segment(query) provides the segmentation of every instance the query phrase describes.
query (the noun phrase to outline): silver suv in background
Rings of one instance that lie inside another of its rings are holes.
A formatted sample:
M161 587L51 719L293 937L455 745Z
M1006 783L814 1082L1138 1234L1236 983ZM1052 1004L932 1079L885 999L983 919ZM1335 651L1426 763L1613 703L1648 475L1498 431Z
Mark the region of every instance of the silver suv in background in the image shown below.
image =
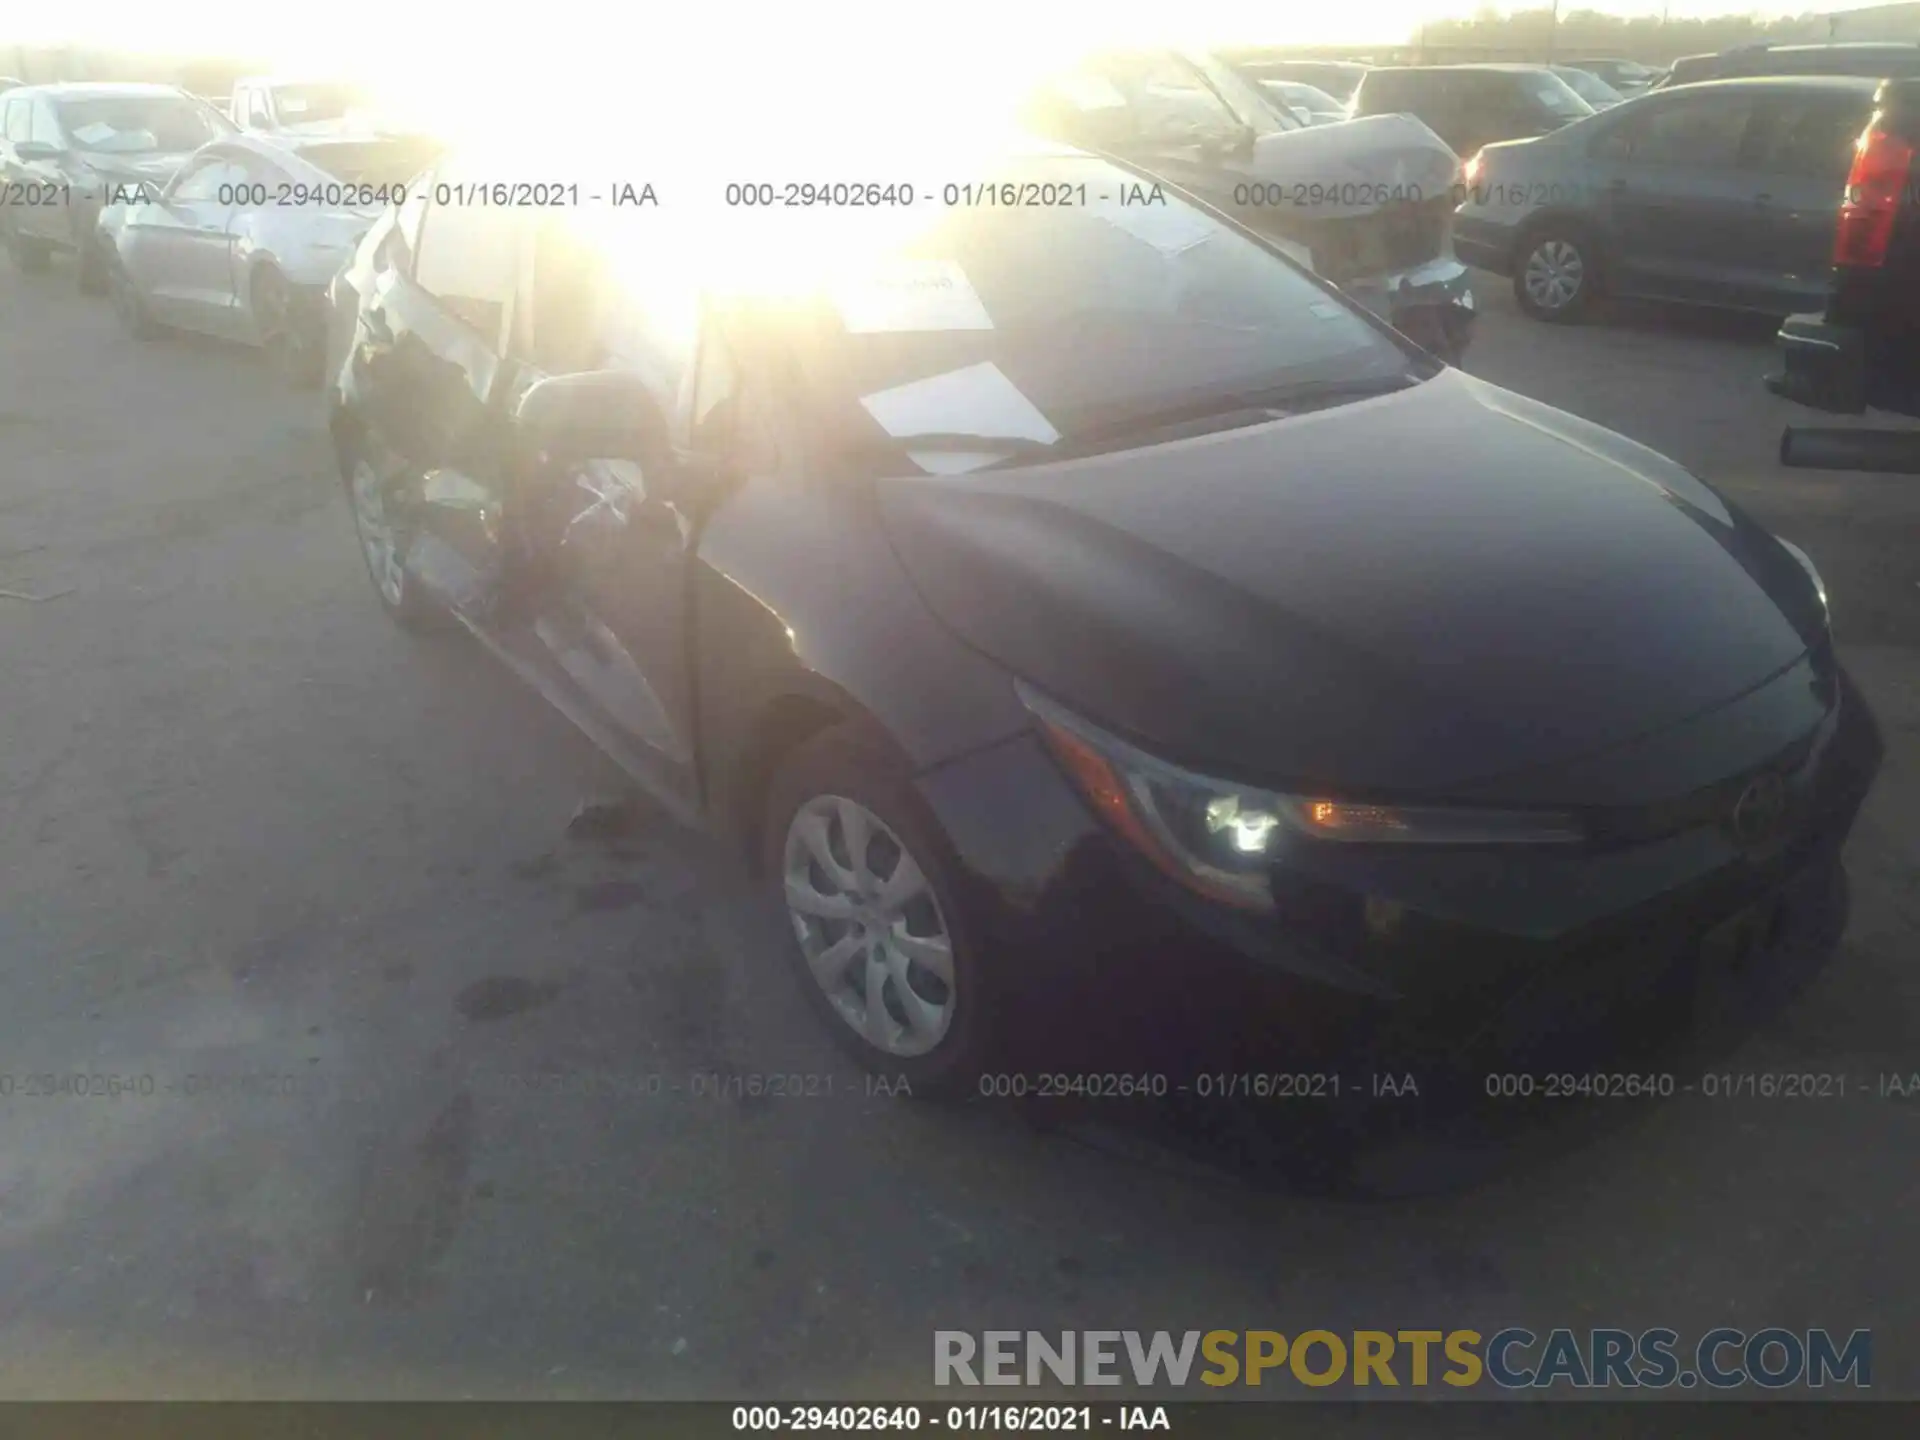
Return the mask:
M104 258L95 245L98 214L113 192L163 185L195 149L233 132L233 124L204 102L176 87L146 84L64 83L15 87L0 96L0 239L21 269L42 269L54 250L75 254L78 288L89 294L106 289Z

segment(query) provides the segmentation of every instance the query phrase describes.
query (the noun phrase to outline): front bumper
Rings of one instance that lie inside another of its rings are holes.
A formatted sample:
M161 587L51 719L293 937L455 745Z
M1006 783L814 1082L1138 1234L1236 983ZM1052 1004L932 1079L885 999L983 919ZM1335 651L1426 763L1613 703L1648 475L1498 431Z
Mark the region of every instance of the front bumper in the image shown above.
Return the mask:
M1796 771L1798 818L1791 836L1764 858L1740 854L1715 824L1545 863L1534 886L1521 858L1485 853L1437 858L1350 847L1343 884L1291 869L1276 878L1277 916L1248 916L1201 900L1142 863L1090 814L1035 736L1020 737L922 775L919 789L954 843L975 940L995 973L995 1005L1016 1055L1055 1071L1127 1065L1169 1075L1176 1085L1218 1073L1341 1073L1418 1073L1428 1091L1477 1082L1496 1069L1560 1070L1655 1037L1688 1034L1701 1007L1703 939L1730 917L1782 896L1766 956L1736 984L1753 1004L1782 998L1825 962L1839 933L1832 912L1840 850L1880 764L1883 741L1865 702L1841 675L1839 705ZM1791 985L1769 986L1763 974L1776 960L1794 973Z
M1784 398L1828 412L1863 414L1869 401L1866 334L1856 327L1832 323L1817 313L1789 315L1777 335L1783 370L1766 378L1768 388Z
M1476 327L1477 309L1468 268L1451 256L1442 256L1409 270L1378 276L1361 277L1341 282L1341 291L1431 352L1450 361L1458 361L1468 348Z

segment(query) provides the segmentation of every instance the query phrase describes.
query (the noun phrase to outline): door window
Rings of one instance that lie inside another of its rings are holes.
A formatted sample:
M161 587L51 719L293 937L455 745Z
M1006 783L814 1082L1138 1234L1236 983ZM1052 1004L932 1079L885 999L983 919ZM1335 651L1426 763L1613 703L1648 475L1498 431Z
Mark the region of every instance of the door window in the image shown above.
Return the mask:
M1112 58L1103 68L1110 79L1127 94L1135 107L1141 133L1152 138L1196 131L1206 134L1234 134L1241 128L1233 114L1190 66L1171 53L1157 51Z
M185 203L206 202L217 204L232 202L232 190L222 188L244 184L248 178L246 167L237 160L221 157L214 157L202 161L180 177L171 194L171 200Z
M448 314L470 328L498 353L505 345L512 301L517 285L525 212L481 205L435 204L425 218L415 250L414 280L438 301ZM449 192L457 203L459 191Z
M1761 115L1753 151L1755 168L1765 173L1832 180L1836 187L1843 182L1851 167L1855 143L1868 122L1867 107L1850 99L1828 95L1781 95L1771 101Z
M43 99L36 99L31 106L29 139L35 142L56 146L64 145L60 129L50 104Z
M587 242L564 212L542 218L535 233L531 291L517 346L534 367L549 375L577 373L601 366L600 308L605 299L606 283L598 251Z
M1636 164L1698 168L1732 168L1738 163L1754 103L1747 95L1689 99L1662 107L1643 119L1633 142L1632 159Z

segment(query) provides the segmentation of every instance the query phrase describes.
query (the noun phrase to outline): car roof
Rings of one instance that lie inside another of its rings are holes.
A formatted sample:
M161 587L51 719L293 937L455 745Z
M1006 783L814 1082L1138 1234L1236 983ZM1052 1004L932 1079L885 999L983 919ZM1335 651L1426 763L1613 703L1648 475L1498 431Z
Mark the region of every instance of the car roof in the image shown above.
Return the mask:
M173 85L133 82L55 82L18 87L8 92L12 95L27 93L55 98L108 98L118 96L178 96L193 98L181 87Z
M1840 53L1853 54L1884 52L1891 54L1905 54L1920 53L1920 43L1884 41L1851 41L1789 45L1760 45L1720 53L1731 54L1774 55L1779 54L1796 55Z
M1834 74L1740 76L1689 83L1659 93L1699 93L1735 90L1769 91L1774 90L1824 90L1856 93L1871 96L1883 82L1880 77Z
M246 86L274 87L297 85L330 85L351 86L352 82L336 76L301 74L277 74L242 77L234 82L235 88Z

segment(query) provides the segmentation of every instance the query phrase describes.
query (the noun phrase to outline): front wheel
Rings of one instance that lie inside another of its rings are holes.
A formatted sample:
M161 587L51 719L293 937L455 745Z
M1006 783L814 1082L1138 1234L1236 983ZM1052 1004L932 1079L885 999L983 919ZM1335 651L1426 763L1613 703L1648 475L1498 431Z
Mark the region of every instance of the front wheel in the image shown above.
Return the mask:
M107 293L109 286L108 262L98 235L91 230L83 228L75 238L76 282L79 292L85 295L98 295Z
M1582 230L1552 226L1535 231L1522 242L1513 280L1515 297L1521 309L1533 318L1551 323L1568 323L1580 319L1588 310L1599 282L1598 256L1591 240Z
M155 338L160 332L160 326L153 320L134 278L127 270L124 264L116 258L108 263L108 283L111 302L127 333L134 339L145 340Z
M271 267L262 269L253 280L251 300L259 339L275 369L296 389L312 389L321 381L323 366L323 340L318 322L283 275Z
M49 265L50 248L46 241L31 238L21 234L13 217L0 212L0 238L4 238L5 247L17 267L24 272L37 273L45 270Z
M802 744L782 766L771 789L763 842L763 865L786 912L793 937L790 954L808 1001L840 1045L871 1072L906 1083L914 1094L966 1094L986 1066L990 1043L985 977L968 936L945 837L911 785L906 766L881 742L840 726Z
M451 621L445 609L422 591L407 567L408 532L397 515L388 488L370 461L358 455L341 456L357 535L368 572L380 601L390 618L404 629L423 632L446 629Z

